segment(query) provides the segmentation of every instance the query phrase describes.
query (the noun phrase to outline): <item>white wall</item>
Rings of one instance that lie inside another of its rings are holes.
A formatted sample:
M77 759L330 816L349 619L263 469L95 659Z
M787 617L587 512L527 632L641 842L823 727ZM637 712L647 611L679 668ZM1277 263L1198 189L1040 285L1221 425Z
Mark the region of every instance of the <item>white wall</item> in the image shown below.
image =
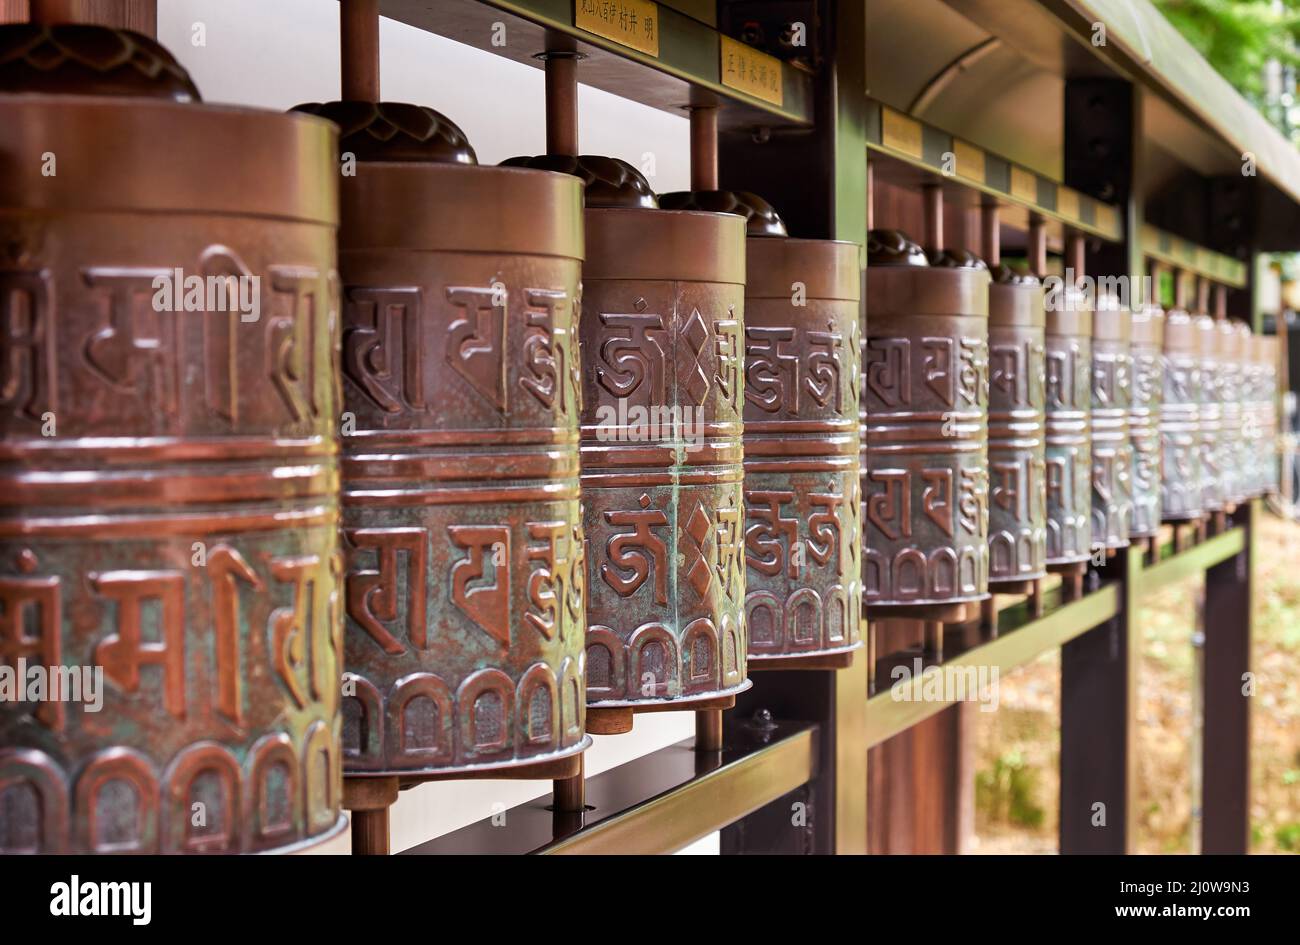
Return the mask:
M206 101L286 109L302 102L336 100L340 85L338 0L159 0L158 38L189 70ZM385 19L381 21L383 99L431 105L459 124L485 164L544 151L543 80L540 70ZM579 95L582 152L618 156L642 168L646 153L654 154L652 185L659 192L689 187L689 125L684 116L662 112L583 86ZM513 806L549 792L550 783L507 781L434 782L402 793L392 812L392 846L396 851L491 815L494 804ZM634 732L623 736L597 736L586 762L589 776L693 734L692 713L639 715ZM684 852L717 852L717 835L694 844ZM201 23L205 45L194 44Z

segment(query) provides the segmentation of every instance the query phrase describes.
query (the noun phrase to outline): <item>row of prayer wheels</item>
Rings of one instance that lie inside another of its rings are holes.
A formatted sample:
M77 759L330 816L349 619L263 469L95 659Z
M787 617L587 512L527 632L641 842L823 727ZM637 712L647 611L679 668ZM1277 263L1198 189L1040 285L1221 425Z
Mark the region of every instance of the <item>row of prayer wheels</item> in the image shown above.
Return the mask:
M713 706L749 687L748 660L820 658L860 648L858 375L861 271L857 244L786 238L783 222L761 199L709 189L657 198L642 175L620 160L554 155L485 168L455 124L429 108L355 97L280 114L205 105L183 68L152 39L107 27L41 22L0 27L0 152L11 171L0 182L1 455L6 510L0 524L0 667L103 671L99 701L29 691L0 705L0 851L287 852L325 842L343 828L343 778L507 775L584 751L587 709Z
M1103 311L1044 315L1042 285L956 253L930 260L900 234L871 235L871 334L861 338L859 246L793 238L763 200L706 186L661 197L625 162L561 153L481 167L459 127L432 109L359 95L282 114L205 105L182 67L149 38L103 27L41 23L0 26L0 372L0 502L0 666L43 684L0 702L0 851L289 851L322 843L343 829L343 778L507 775L584 751L588 711L714 706L748 687L751 666L848 653L861 646L861 606L977 600L997 581L1034 579L1048 563L1088 555L1090 528L1119 544L1139 525L1132 483L1160 484L1159 465L1191 470L1163 500L1185 514L1268 487L1272 418L1266 360L1243 360L1244 336L1170 314L1167 328ZM1141 337L1154 361L1141 397L1130 397L1130 346ZM1209 391L1242 393L1226 424Z
M1253 334L1244 323L1145 304L1130 312L1114 294L1091 299L1083 289L1057 279L1055 287L1001 265L993 272L974 254L948 251L927 253L900 231L870 233L863 399L864 602L880 616L934 613L1043 578L1052 568L1067 571L1157 533L1162 521L1189 521L1277 488L1275 340Z

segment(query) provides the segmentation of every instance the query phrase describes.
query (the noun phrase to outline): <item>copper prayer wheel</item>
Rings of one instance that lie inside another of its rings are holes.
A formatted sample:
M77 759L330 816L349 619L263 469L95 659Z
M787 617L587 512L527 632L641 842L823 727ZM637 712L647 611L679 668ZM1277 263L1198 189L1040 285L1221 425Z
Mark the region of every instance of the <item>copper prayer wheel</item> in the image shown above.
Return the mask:
M1048 565L1076 565L1090 558L1092 498L1091 473L1091 387L1092 310L1083 293L1071 285L1050 290L1046 301L1046 395L1047 561Z
M1243 323L1226 318L1216 318L1218 362L1221 380L1222 404L1222 418L1219 457L1222 485L1225 502L1235 504L1244 501L1247 496L1244 465L1245 447L1243 431L1243 387L1245 380L1242 357L1249 345L1249 330ZM1247 332L1244 338L1239 328Z
M1042 284L1036 277L1022 275L1005 266L999 268L989 289L989 320L990 380L988 432L990 584L1034 580L1046 576L1045 356L1045 316Z
M897 231L874 230L869 234L863 413L864 602L869 606L953 604L984 599L988 594L989 557L987 487L988 324L990 275L984 263L968 254L942 253L932 266L918 245Z
M745 394L744 417L747 588L745 609L750 661L792 656L821 656L860 647L861 587L858 384L860 279L857 243L751 236L747 241L745 305Z
M339 726L342 599L337 541L338 307L335 130L315 117L200 105L188 77L159 45L137 34L84 26L0 27L0 61L6 62L0 104L0 335L4 419L0 431L0 665L64 671L60 693L0 704L0 850L7 852L288 852L323 841L342 830ZM98 706L71 678L99 690Z
M1162 449L1161 503L1163 521L1185 521L1200 518L1204 513L1200 443L1200 429L1203 370L1199 357L1199 329L1195 320L1186 311L1176 308L1167 312L1165 321L1163 398L1160 410L1160 429Z
M1197 342L1197 356L1201 371L1201 390L1199 420L1199 451L1201 467L1201 484L1202 506L1205 511L1220 511L1225 505L1221 449L1223 416L1224 376L1219 355L1219 334L1215 319L1205 314L1192 316Z
M1243 334L1242 385L1242 455L1244 488L1247 498L1259 496L1263 490L1264 467L1261 453L1264 421L1264 367L1260 359L1261 350L1260 337L1249 331L1249 326L1245 326L1246 330Z
M578 300L583 244L580 180L544 170L479 166L461 131L444 116L420 106L349 101L309 107L342 126L341 149L358 155L355 174L341 179L340 268L344 295L342 368L344 404L342 536L347 565L343 748L347 775L431 776L510 769L580 753L590 742L584 727L584 550L579 508L579 407Z
M1259 464L1261 468L1261 491L1266 494L1276 494L1279 489L1280 474L1279 465L1279 443L1278 400L1279 394L1278 371L1278 341L1276 336L1261 336L1256 337L1256 354L1261 364L1263 374L1261 388Z
M588 551L587 693L591 707L611 708L673 703L685 708L730 696L749 687L746 665L743 458L745 219L734 214L652 209L645 206L593 206L593 183L588 183L587 258L583 271L582 364L582 492ZM618 189L636 177L635 192L649 187L632 167L616 162L627 177L606 198L619 203Z
M1161 464L1160 412L1163 395L1163 366L1164 312L1158 305L1148 304L1133 311L1131 334L1132 378L1129 414L1130 443L1132 452L1131 483L1133 510L1130 531L1131 539L1148 538L1158 534L1161 517Z
M1092 544L1121 549L1128 545L1132 513L1132 451L1129 416L1132 398L1131 314L1114 296L1101 295L1093 312L1091 408L1092 438Z

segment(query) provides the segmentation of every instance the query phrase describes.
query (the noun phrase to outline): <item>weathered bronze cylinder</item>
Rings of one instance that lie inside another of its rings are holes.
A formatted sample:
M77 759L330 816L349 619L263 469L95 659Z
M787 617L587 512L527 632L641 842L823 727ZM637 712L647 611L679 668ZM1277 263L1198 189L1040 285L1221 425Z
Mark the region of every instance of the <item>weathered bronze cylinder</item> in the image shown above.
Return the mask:
M1225 504L1222 463L1223 383L1224 378L1220 360L1218 331L1215 319L1205 314L1192 316L1197 340L1197 357L1201 370L1201 390L1199 420L1199 451L1201 466L1202 509L1210 512L1222 510Z
M1264 369L1260 359L1259 338L1243 322L1242 357L1242 474L1245 496L1252 499L1263 492L1263 465L1261 451L1264 415Z
M589 706L611 707L670 701L686 706L748 689L744 616L745 583L742 436L745 252L745 219L734 214L616 207L586 210L587 259L583 271L582 360L582 491L588 551L587 689Z
M1132 398L1131 314L1114 296L1101 295L1093 312L1091 390L1092 458L1092 512L1091 543L1109 548L1122 548L1128 546L1132 513L1132 451L1129 416Z
M289 852L342 831L339 725L342 606L337 548L338 286L336 273L337 177L334 127L313 117L122 97L126 79L109 94L77 96L0 94L0 364L0 483L0 669L39 668L60 691L0 703L0 852ZM0 51L28 50L6 61L5 90L27 64L51 83L59 53L87 72L166 74L160 48L136 35L89 28L3 28ZM81 683L95 686L103 703L94 706Z
M1185 521L1200 518L1204 513L1201 449L1201 409L1203 374L1199 353L1199 329L1195 320L1183 309L1171 309L1166 315L1163 348L1163 397L1160 410L1160 428L1162 455L1161 494L1162 520Z
M989 290L989 318L990 382L988 431L990 584L1037 579L1046 576L1045 355L1045 318L1043 288L1037 277L1021 275L1007 267L1000 267Z
M1244 340L1237 327L1242 323L1226 318L1217 318L1215 322L1217 337L1218 368L1220 381L1222 418L1218 457L1221 474L1221 486L1225 503L1236 504L1246 499L1243 462L1245 450L1243 431L1243 388L1245 373L1243 369L1242 355L1245 347Z
M1261 423L1260 463L1261 467L1261 491L1266 494L1277 494L1280 484L1278 399L1280 395L1279 386L1279 344L1276 336L1261 336L1257 338L1257 354L1261 363L1263 374L1261 386L1262 404L1260 413Z
M747 588L745 609L750 661L798 655L818 656L860 647L861 577L858 386L860 279L857 243L756 236L747 240L745 307L745 393L744 420Z
M1046 302L1046 381L1047 561L1049 565L1079 564L1090 558L1092 490L1091 485L1091 371L1092 311L1083 294L1071 285L1049 290Z
M1132 460L1130 480L1133 506L1130 533L1131 539L1149 538L1158 534L1161 517L1161 466L1160 411L1163 398L1163 366L1164 312L1158 305L1148 304L1133 311L1131 335L1132 377L1129 417Z
M864 507L864 601L868 606L949 604L987 598L989 569L987 433L989 272L982 262L968 255L945 253L931 266L918 246L899 232L875 230L869 236L867 295L868 327L865 340L862 498Z
M589 745L584 726L584 551L579 509L579 402L578 297L583 243L580 180L541 170L383 159L382 152L342 179L340 257L344 296L343 369L344 388L343 535L347 564L347 629L343 743L347 773L425 775L506 769L574 754ZM343 147L396 110L387 104L374 107L344 139Z

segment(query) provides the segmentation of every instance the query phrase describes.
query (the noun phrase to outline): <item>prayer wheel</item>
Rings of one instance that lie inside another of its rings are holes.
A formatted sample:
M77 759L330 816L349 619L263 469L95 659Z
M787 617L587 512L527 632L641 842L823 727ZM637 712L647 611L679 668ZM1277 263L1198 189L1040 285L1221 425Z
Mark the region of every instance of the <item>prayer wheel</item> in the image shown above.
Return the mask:
M1224 376L1220 354L1219 332L1215 319L1205 314L1192 316L1196 337L1196 354L1201 371L1199 442L1202 506L1206 512L1223 511L1225 504L1222 463L1222 437L1224 386Z
M1046 302L1046 394L1047 564L1052 565L1078 565L1090 559L1092 504L1091 469L1091 381L1092 309L1082 292L1069 285L1049 290Z
M1265 494L1278 494L1280 480L1279 457L1279 424L1278 420L1279 376L1279 344L1276 336L1260 336L1256 340L1256 351L1263 373L1261 388L1261 441L1260 445L1261 491Z
M1163 397L1160 408L1160 429L1162 454L1161 495L1162 520L1185 521L1200 518L1205 510L1202 485L1203 470L1200 451L1203 372L1199 356L1199 328L1192 316L1180 307L1166 313L1163 346Z
M1043 290L1040 280L1001 266L989 288L989 321L990 379L988 435L990 584L1035 580L1046 575L1045 356L1045 318Z
M1218 347L1223 394L1220 457L1225 501L1234 505L1245 501L1248 496L1245 435L1244 431L1246 367L1243 357L1248 353L1250 345L1250 330L1244 323L1224 317L1216 319L1218 334Z
M661 195L661 207L731 211L746 216L744 467L746 584L745 617L751 666L773 659L821 658L860 647L861 585L858 386L860 275L857 243L787 238L784 224L766 202L752 194L705 191Z
M186 73L161 46L138 34L96 26L0 26L0 157L0 309L4 419L0 429L0 667L49 677L46 692L0 703L0 852L286 852L317 844L343 830L339 728L342 597L337 539L338 314L336 141L333 126L313 117L202 105Z
M514 769L579 753L591 742L584 729L584 547L579 508L579 378L577 324L583 239L580 180L541 170L479 166L459 127L429 108L406 104L345 101L302 107L335 121L342 129L340 149L357 157L355 173L341 177L340 267L343 291L342 377L344 402L342 540L346 563L343 752L348 776L434 776Z
M1092 440L1092 544L1121 549L1128 545L1133 510L1131 481L1133 457L1130 433L1132 359L1131 348L1131 314L1114 296L1103 295L1098 298L1093 317L1092 333L1091 408Z
M920 247L898 231L874 230L869 233L867 295L868 328L865 340L862 496L864 511L864 603L876 607L955 604L986 599L989 579L987 414L989 393L988 355L989 273L983 262L966 253L943 252L930 262Z
M1131 486L1133 509L1129 538L1136 540L1152 537L1158 534L1161 517L1160 483L1161 478L1160 408L1162 403L1164 312L1157 304L1147 304L1133 311L1131 333L1132 377L1129 416L1130 444L1132 453Z
M616 709L706 705L750 688L746 665L743 461L745 219L737 214L661 209L642 174L621 160L594 156L550 155L507 162L569 171L586 182L586 261L583 267L581 481L587 552L587 699L591 708Z

